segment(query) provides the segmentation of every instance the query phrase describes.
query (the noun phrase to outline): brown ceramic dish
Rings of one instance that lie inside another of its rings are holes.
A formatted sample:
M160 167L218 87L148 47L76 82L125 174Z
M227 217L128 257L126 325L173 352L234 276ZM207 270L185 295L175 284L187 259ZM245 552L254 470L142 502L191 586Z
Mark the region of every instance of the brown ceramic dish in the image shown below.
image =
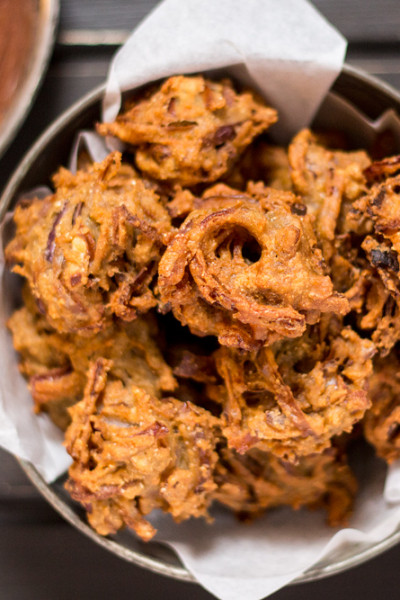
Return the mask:
M14 137L32 103L41 80L47 66L53 45L59 10L59 0L5 0L2 4L2 18L0 22L0 79L2 83L0 91L0 157Z

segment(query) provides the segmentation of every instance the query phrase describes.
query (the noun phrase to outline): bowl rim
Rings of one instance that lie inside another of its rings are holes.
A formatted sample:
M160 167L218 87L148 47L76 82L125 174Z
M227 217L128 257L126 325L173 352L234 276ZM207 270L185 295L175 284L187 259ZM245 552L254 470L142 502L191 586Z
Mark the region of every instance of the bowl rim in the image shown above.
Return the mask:
M101 546L128 561L156 573L182 581L197 583L195 577L183 566L177 566L126 547L108 537L103 537L98 534L78 516L51 484L47 484L39 472L30 462L16 457L18 462L25 473L33 484L41 494L58 513L77 529ZM33 162L52 139L74 118L97 102L101 101L106 85L102 84L85 95L64 112L50 125L44 131L22 159L5 187L0 200L0 222L2 221L10 203ZM345 559L335 559L329 563L323 562L314 566L295 579L291 584L305 583L322 579L357 566L375 557L397 544L400 540L400 522L398 527L394 532L378 543L370 547L364 547L360 544L359 550L350 556L346 555ZM342 73L377 89L400 105L400 93L388 84L358 68L345 64L342 69Z
M198 583L194 576L183 566L175 566L160 559L147 556L142 553L126 547L108 537L104 537L95 532L88 524L81 519L53 488L51 484L47 484L36 468L30 462L15 457L23 470L33 484L41 494L59 514L78 530L101 546L127 561L156 573L170 577L174 579L187 582ZM320 566L317 564L306 571L299 577L291 581L289 585L317 581L348 570L376 557L400 542L400 524L397 530L378 543L370 547L362 548L352 556L339 560L335 560L330 564L325 563ZM179 557L173 552L179 562Z
M59 0L38 0L37 29L32 50L33 56L29 62L27 70L21 86L13 100L14 106L9 107L0 126L0 158L13 139L24 120L35 98L48 65L54 44L60 11Z

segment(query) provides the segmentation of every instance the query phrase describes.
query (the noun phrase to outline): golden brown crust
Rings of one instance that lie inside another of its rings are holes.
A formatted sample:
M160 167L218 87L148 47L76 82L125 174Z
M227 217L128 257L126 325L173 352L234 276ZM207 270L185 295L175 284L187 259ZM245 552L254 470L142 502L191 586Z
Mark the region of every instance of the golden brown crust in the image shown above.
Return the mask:
M147 392L157 397L163 392L171 392L176 388L177 384L170 368L165 362L155 340L157 333L157 326L151 317L140 318L124 326L116 324L92 337L58 333L49 325L44 316L37 311L31 295L26 291L24 295L26 306L14 312L7 324L12 333L14 346L20 356L20 370L27 378L37 412L47 411L55 424L65 430L70 421L67 409L82 398L90 362L100 357L109 360L111 373L126 383L133 381Z
M168 180L184 186L191 186L201 182L213 182L223 176L254 137L264 131L278 119L276 111L268 107L250 91L237 94L228 79L217 84L200 76L194 77L175 76L166 80L158 91L134 103L132 107L118 117L114 123L99 124L97 128L102 135L112 135L136 147L136 163L144 174L159 180Z
M369 395L373 404L364 417L364 431L366 439L374 446L378 456L391 463L400 458L400 362L397 351L393 350L388 357L376 359L374 366L374 371L369 381Z
M366 179L363 171L370 165L370 160L365 151L349 152L329 150L322 145L318 143L318 138L309 130L305 129L298 133L289 146L289 159L294 190L300 196L307 207L309 213L315 216L315 231L326 261L331 259L333 251L333 245L338 222L342 211L342 219L347 207L347 203L352 202L360 196L366 189Z
M243 155L224 179L227 184L237 189L245 190L249 181L256 182L261 181L269 187L280 190L293 191L293 187L287 150L283 147L272 145L262 139L258 139L250 145Z
M296 464L289 463L273 455L254 449L243 455L224 447L219 450L220 458L215 469L215 480L218 486L213 495L215 500L227 506L235 512L241 520L251 520L267 510L280 506L290 506L295 509L306 507L311 509L322 508L327 509L327 520L330 525L336 527L346 525L351 514L357 486L356 480L346 461L346 457L336 448L332 447L322 453L300 458Z
M352 430L354 424L360 420L370 404L366 389L368 379L372 372L373 343L363 340L349 328L324 332L324 325L315 326L298 340L285 341L251 354L222 347L215 354L216 366L223 383L215 386L209 385L208 392L212 398L223 405L222 432L230 447L242 454L255 447L294 462L301 456L321 452L330 446L332 437Z
M156 507L170 512L177 522L192 517L208 517L207 509L211 501L211 492L216 488L212 475L217 458L214 448L216 441L213 429L218 423L207 411L193 405L171 398L156 399L134 384L126 385L108 375L110 364L101 358L91 364L83 400L70 409L72 422L66 433L66 446L74 462L70 468L67 488L73 497L87 507L90 524L102 535L113 533L125 524L147 541L156 532L143 518Z
M292 194L262 187L259 198L222 186L216 186L208 191L201 208L190 213L164 254L159 267L159 288L161 299L165 306L172 309L176 317L196 335L217 335L220 344L250 350L284 337L299 337L304 331L307 323L317 322L322 312L347 313L348 302L333 290L332 281L324 274L321 254L316 245L310 221L295 214L290 207L297 199Z
M56 190L54 195L20 204L15 210L16 235L5 250L8 263L15 264L14 271L26 277L41 310L54 328L63 333L93 334L109 325L114 315L125 321L131 321L157 304L151 285L156 273L161 250L171 234L170 218L157 196L138 179L130 166L121 164L121 156L113 152L104 161L74 175L62 168L54 178Z
M365 288L364 305L361 311L360 327L371 331L372 339L382 355L387 355L400 338L400 292L399 269L400 237L400 177L397 173L399 169L400 157L392 157L373 163L365 172L371 188L352 205L352 227L362 238L361 247L366 259L366 264L364 272Z

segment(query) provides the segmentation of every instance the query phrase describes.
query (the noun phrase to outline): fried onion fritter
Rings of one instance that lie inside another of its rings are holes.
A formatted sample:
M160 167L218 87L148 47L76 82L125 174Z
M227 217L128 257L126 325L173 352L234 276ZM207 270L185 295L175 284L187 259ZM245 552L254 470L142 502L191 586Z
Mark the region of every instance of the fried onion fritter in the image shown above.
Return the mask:
M211 493L216 487L213 478L213 471L218 457L214 449L217 438L214 431L218 421L206 411L188 402L182 402L170 397L158 399L134 384L126 385L120 380L112 378L109 362L99 358L91 364L83 400L70 409L72 422L66 433L66 447L73 459L66 486L72 497L86 508L90 525L102 535L112 534L125 525L131 528L145 541L152 538L156 531L144 517L157 507L169 512L177 522L193 517L208 517L207 510L211 501Z
M50 327L44 316L38 312L33 299L27 290L24 292L25 306L14 312L7 324L12 333L14 346L20 356L19 369L28 380L36 412L47 411L54 423L65 430L71 420L66 409L82 399L90 362L101 357L110 361L110 373L127 384L133 381L146 392L158 398L164 392L172 392L177 385L171 369L164 360L157 346L157 326L149 316L140 318L124 326L117 324L90 338L69 334L60 334Z
M357 326L362 330L369 331L373 342L383 356L388 354L400 337L400 293L399 276L400 220L398 216L400 208L400 157L392 157L372 163L364 151L353 152L333 151L325 149L310 131L304 130L297 135L290 146L289 151L294 187L316 219L315 230L336 290L344 294L356 316Z
M374 371L369 380L369 395L373 404L366 413L364 419L364 433L367 440L375 448L377 455L391 463L400 458L400 362L397 350L392 350L388 357L377 357L374 366Z
M261 181L269 187L281 190L292 191L293 187L290 170L290 166L287 152L285 148L278 146L271 145L261 138L252 143L232 169L224 180L228 185L237 189L245 190L249 181L257 182Z
M364 306L361 312L360 327L371 331L371 337L383 357L387 355L400 338L400 290L399 267L400 243L400 166L400 157L390 157L371 164L365 172L370 188L352 205L351 218L352 226L356 233L363 236L361 245L367 265L364 272L365 286Z
M230 81L213 82L202 77L175 76L166 80L156 92L137 101L112 123L98 124L97 128L100 135L113 135L136 148L135 158L137 165L144 174L158 180L168 180L183 186L191 186L201 182L213 182L225 174L237 158L257 135L264 131L278 119L276 111L266 106L263 101L251 92L236 93Z
M330 150L319 144L317 137L310 130L306 129L298 133L292 141L288 150L291 173L294 189L306 205L309 213L315 216L315 231L326 261L330 261L334 250L335 233L341 212L346 212L347 204L350 204L366 190L366 178L363 171L370 165L370 159L365 151L346 152Z
M345 298L334 292L330 278L324 274L321 254L316 245L311 223L307 218L297 215L291 208L297 198L291 193L261 187L262 195L256 198L224 186L216 186L208 191L201 208L190 213L167 248L160 262L158 283L161 300L167 308L171 308L176 318L198 336L216 335L222 345L251 350L284 337L299 337L304 331L307 323L315 323L323 311L344 314L348 311L348 304Z
M295 463L298 457L320 452L330 446L332 437L351 431L355 423L361 420L370 403L366 389L368 379L372 372L372 357L375 349L371 341L362 339L349 328L323 332L324 326L320 324L310 328L300 339L278 342L274 346L250 353L222 347L215 352L216 367L223 383L208 386L208 393L213 400L223 404L222 432L230 447L243 454L254 447Z
M269 509L281 506L290 506L296 510L302 507L313 509L326 508L328 524L334 527L345 526L352 511L354 498L357 488L357 482L343 454L336 447L332 447L322 453L300 458L296 464L289 463L271 454L254 449L242 455L223 447L219 452L219 460L216 466L214 479L218 486L212 498L233 510L241 520L251 520Z
M15 210L16 235L6 248L7 261L15 265L13 270L27 279L40 309L54 328L62 333L75 333L91 335L108 326L114 316L128 322L156 305L151 283L156 275L160 253L171 233L170 217L158 198L136 175L132 168L122 163L120 154L112 153L104 161L74 175L62 167L54 178L56 192L47 198L21 202Z

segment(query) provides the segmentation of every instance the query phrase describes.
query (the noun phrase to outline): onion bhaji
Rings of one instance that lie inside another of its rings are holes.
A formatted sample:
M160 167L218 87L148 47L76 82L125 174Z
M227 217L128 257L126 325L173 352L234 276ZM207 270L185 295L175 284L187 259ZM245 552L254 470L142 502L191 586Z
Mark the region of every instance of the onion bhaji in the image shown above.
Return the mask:
M100 357L109 360L110 373L127 384L132 381L148 393L159 398L163 392L171 392L178 386L171 369L163 359L157 343L157 325L151 317L147 315L123 326L117 323L105 330L90 338L69 334L59 334L48 323L43 315L39 312L29 292L26 288L24 294L25 306L14 312L7 325L12 333L14 346L20 356L20 370L27 378L37 412L46 411L59 428L66 429L70 421L67 408L82 399L90 362Z
M386 358L378 357L374 365L374 371L369 381L369 394L373 405L366 413L364 419L364 431L366 439L373 445L378 456L391 463L400 458L400 362L397 350L393 350Z
M308 213L315 216L315 232L326 261L331 260L338 222L341 212L364 192L366 184L366 179L364 172L371 162L366 152L362 151L350 152L329 150L319 143L317 138L310 130L306 129L297 134L289 146L288 152L294 191L300 196L307 207Z
M257 182L261 181L270 187L281 190L292 191L293 187L289 162L288 153L286 149L282 147L273 145L262 139L258 139L252 144L251 144L229 173L224 179L225 183L237 189L245 190L249 181Z
M160 262L158 285L161 299L165 306L172 309L175 316L197 336L216 335L222 345L251 350L283 337L298 337L304 332L307 323L315 323L323 311L344 314L349 310L347 300L335 292L330 278L324 274L321 254L316 245L310 219L296 214L296 197L289 192L263 188L264 196L257 201L248 194L224 187L221 195L219 185L209 190L201 208L190 213L168 246Z
M254 449L242 455L223 446L219 451L219 460L216 466L214 478L218 488L213 492L213 498L233 510L241 520L251 520L271 508L288 505L297 510L304 506L311 509L326 508L328 524L335 527L346 525L352 510L354 498L357 488L356 479L346 461L346 457L336 447L332 447L322 453L301 457L296 464L287 462L271 454Z
M157 180L166 180L185 186L191 186L201 182L213 182L225 174L256 135L264 131L277 120L277 112L269 107L251 91L236 93L230 81L213 82L200 76L191 77L175 76L165 81L157 91L137 101L112 123L99 124L97 128L100 134L114 136L135 147L135 162L143 173Z
M400 204L400 157L392 157L372 163L364 172L369 186L364 194L354 202L348 214L347 225L358 237L362 256L356 257L362 268L356 285L360 290L358 311L360 314L359 323L360 329L371 330L372 339L382 355L387 355L400 338L400 287L399 278L400 224L399 214Z
M325 508L331 526L343 525L350 514L357 486L341 444L344 434L358 428L388 463L400 458L400 259L400 155L372 162L365 150L347 151L341 137L301 130L285 148L272 145L263 132L277 120L277 113L251 91L236 92L229 80L213 82L201 76L176 76L137 95L115 122L97 125L99 133L118 137L127 145L124 157L113 151L102 163L92 163L88 155L81 157L76 175L61 167L54 177L55 192L43 199L21 200L14 213L15 235L5 250L7 262L26 279L22 307L15 311L8 323L37 412L44 411L66 432L66 447L73 460L66 486L72 497L84 506L93 529L106 536L127 525L146 541L156 532L147 517L154 508L169 512L177 522L193 517L208 518L212 502L222 503L246 521L276 506Z
M88 512L88 519L94 529L103 535L115 532L126 524L145 540L151 539L156 530L144 517L157 507L169 512L177 522L192 517L208 516L207 510L211 502L211 493L216 487L213 477L213 471L218 457L214 449L217 439L214 430L218 423L212 415L200 407L168 397L159 399L132 383L127 385L112 375L108 361L99 359L91 363L83 400L70 409L72 422L66 433L66 447L74 461L69 470L68 489L72 497L82 503Z
M243 454L254 447L293 462L300 456L321 452L330 446L332 437L351 430L356 422L360 421L370 404L366 387L372 368L373 344L368 340L363 340L350 328L335 328L322 322L308 330L300 339L278 342L271 347L250 353L223 347L215 352L216 368L223 382L208 386L208 393L213 400L222 403L222 432L230 447Z
M26 277L40 309L54 328L62 333L94 334L110 324L114 315L125 321L131 321L157 304L152 286L161 252L171 233L170 217L156 194L141 181L129 165L121 164L120 153L112 153L101 163L94 163L90 168L73 174L62 167L54 177L56 192L46 198L20 202L15 211L16 235L5 250L8 263L15 264L14 271Z

